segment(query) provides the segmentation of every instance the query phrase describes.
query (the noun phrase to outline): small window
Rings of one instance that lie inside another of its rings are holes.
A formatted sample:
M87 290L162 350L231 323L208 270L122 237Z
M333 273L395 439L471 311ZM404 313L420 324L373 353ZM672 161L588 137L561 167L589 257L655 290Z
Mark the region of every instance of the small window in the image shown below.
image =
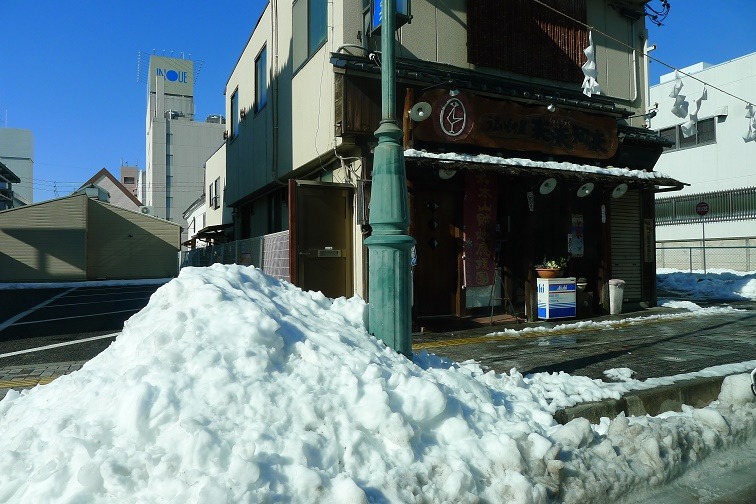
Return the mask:
M220 206L220 177L218 177L214 182L214 199L213 208L217 210Z
M125 176L123 179L123 184L127 184L132 185L130 184L135 184L135 179L136 178L132 177Z
M263 48L255 61L255 111L257 112L264 108L267 102L267 66L266 47Z
M703 144L712 143L716 142L716 134L715 117L713 117L708 119L702 120L697 123L697 144Z
M327 11L328 5L326 0L293 0L292 24L293 38L292 44L294 69L298 69L320 48L327 39Z
M235 90L231 97L231 123L229 139L233 139L238 133L239 125L239 117L238 90Z

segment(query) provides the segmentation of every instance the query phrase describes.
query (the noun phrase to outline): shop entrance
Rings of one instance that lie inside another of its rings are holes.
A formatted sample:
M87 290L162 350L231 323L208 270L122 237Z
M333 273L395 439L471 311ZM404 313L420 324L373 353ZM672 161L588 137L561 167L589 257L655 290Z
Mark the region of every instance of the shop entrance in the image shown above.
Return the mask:
M413 279L414 317L422 317L460 315L460 273L462 225L461 219L462 213L461 209L463 193L452 188L453 179L436 184L415 183L410 193L411 225L410 233L416 239L416 252L417 262L413 270ZM460 181L464 180L458 175Z

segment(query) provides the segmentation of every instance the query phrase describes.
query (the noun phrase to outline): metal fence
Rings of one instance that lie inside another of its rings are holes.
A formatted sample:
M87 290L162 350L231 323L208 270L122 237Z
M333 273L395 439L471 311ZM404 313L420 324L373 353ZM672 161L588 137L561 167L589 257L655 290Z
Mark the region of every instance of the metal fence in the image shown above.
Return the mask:
M670 247L656 248L656 262L657 268L667 268L691 272L695 271L726 270L741 272L756 272L756 247L750 246L695 246L681 247Z
M289 260L289 231L283 231L262 236L180 252L179 263L181 268L189 266L200 267L210 266L215 263L255 265L266 273L279 279L290 281Z

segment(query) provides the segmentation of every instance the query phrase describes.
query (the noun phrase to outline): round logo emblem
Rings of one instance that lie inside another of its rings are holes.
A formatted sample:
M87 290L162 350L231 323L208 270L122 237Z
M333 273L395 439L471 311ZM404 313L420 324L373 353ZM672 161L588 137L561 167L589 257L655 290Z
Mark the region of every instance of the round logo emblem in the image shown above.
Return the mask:
M439 116L440 126L444 134L451 137L457 137L465 132L467 124L467 113L464 103L459 99L455 97L449 99L441 108Z
M170 81L175 81L178 79L178 75L177 71L173 70L168 70L165 74L165 78Z
M433 124L437 134L448 141L457 141L466 139L473 127L473 121L470 115L471 110L470 105L463 95L451 96L447 95L436 102L433 108Z

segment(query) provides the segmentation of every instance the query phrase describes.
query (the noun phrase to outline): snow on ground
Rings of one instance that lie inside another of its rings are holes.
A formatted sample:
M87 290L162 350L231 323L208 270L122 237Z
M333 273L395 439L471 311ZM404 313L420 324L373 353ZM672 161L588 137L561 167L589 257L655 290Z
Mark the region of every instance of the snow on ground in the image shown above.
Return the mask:
M693 301L726 301L749 300L756 301L756 273L746 273L723 270L710 270L705 273L701 271L685 272L668 269L658 269L657 274L657 285L659 290L669 292Z
M144 309L129 319L114 343L80 370L34 390L8 393L0 403L0 502L123 503L363 502L413 502L602 503L673 478L712 453L756 436L756 406L747 372L726 378L718 401L708 407L654 417L605 419L596 426L581 418L562 426L552 419L555 409L581 401L619 396L627 387L636 387L630 370L613 370L608 377L622 381L612 384L562 373L529 375L486 372L475 362L454 363L424 352L408 361L366 333L367 306L359 298L331 300L266 276L254 267L214 265L208 268L185 268L177 278L159 288Z

